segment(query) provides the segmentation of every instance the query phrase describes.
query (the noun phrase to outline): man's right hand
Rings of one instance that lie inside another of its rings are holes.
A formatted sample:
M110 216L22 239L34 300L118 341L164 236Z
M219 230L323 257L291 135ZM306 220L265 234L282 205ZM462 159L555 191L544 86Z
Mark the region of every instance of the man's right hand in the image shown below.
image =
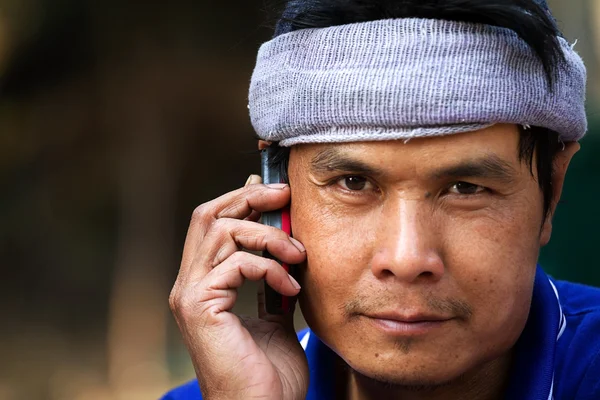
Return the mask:
M231 312L237 298L237 290L246 279L256 281L261 279L282 295L295 296L300 288L296 281L275 261L242 251L266 251L284 262L297 265L306 259L304 247L281 230L257 223L260 213L280 209L290 202L290 188L286 185L261 185L259 176L252 176L246 186L200 206L194 212L187 235L179 273L169 299L170 305L192 360L204 400L251 399L295 400L304 399L308 389L308 366L304 352L297 339L291 313L284 316L267 315L264 311L264 293L259 293L259 319L241 319Z

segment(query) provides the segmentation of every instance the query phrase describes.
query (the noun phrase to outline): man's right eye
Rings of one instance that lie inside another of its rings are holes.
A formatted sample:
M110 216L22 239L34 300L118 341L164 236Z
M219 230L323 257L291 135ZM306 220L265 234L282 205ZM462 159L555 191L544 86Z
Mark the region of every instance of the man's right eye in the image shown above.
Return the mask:
M360 176L347 176L339 179L337 182L343 189L350 191L361 191L369 187L367 186L372 184L365 178Z

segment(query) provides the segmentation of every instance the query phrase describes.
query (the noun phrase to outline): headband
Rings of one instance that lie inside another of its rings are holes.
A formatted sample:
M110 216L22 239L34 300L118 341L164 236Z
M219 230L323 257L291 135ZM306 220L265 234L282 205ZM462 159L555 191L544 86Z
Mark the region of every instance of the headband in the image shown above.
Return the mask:
M490 25L418 18L380 20L324 28L298 30L278 36L261 46L250 86L249 107L252 124L260 138L287 146L303 143L325 143L405 139L445 135L477 130L499 123L510 123L548 128L559 133L560 140L567 142L580 140L586 133L585 97L586 71L583 62L565 39L557 37L566 60L558 63L555 82L550 87L541 60L513 30Z

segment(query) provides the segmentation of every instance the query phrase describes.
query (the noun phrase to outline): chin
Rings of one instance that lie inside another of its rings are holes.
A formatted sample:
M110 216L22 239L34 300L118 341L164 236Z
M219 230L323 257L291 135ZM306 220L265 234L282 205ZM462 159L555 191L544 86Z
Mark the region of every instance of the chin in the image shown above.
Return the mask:
M393 386L438 387L445 386L461 377L461 373L453 373L446 368L434 368L424 365L413 368L409 366L405 365L401 368L394 368L394 366L387 364L369 368L355 367L349 364L350 368L357 374L376 383Z
M382 385L414 387L441 387L460 379L464 374L473 369L479 362L468 356L466 351L451 352L442 350L436 346L429 346L425 342L413 341L409 347L406 342L401 342L402 346L396 344L384 347L382 343L375 347L366 345L355 348L340 348L336 351L349 368L357 374Z
M431 370L423 374L424 370L398 372L387 368L384 370L373 369L367 370L359 370L351 367L355 378L360 382L362 386L369 386L375 389L380 389L389 390L394 389L408 391L433 391L451 385L462 378L460 374L453 376L447 373L434 374Z

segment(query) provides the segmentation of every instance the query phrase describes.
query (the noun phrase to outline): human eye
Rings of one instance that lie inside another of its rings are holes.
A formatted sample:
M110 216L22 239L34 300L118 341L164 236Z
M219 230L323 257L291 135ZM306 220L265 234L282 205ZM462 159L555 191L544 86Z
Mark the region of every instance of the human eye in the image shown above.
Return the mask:
M467 196L479 194L488 191L485 187L467 182L462 181L454 183L449 187L448 192L452 194L463 196Z
M361 176L345 176L336 180L336 184L342 189L349 192L362 192L368 190L372 190L374 185L366 178Z

